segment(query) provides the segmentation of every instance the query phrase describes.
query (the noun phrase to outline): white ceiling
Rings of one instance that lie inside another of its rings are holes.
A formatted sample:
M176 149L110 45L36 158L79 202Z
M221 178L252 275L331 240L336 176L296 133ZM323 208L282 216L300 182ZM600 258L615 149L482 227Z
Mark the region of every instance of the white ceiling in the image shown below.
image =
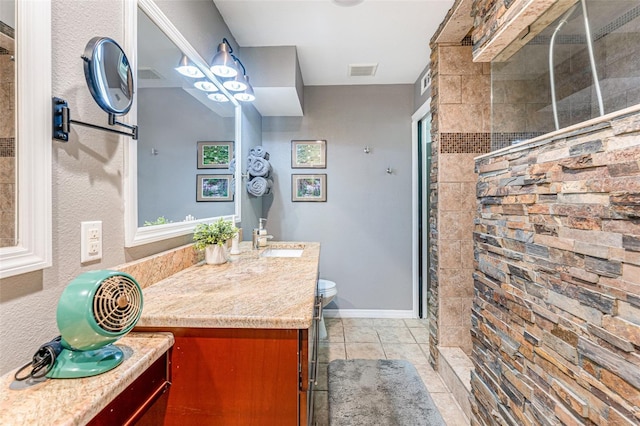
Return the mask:
M333 0L213 0L240 47L283 46L296 46L305 85L406 84L414 84L429 61L429 41L454 2L453 0L366 0L354 6L340 6ZM348 77L349 64L372 64L378 63L376 75L372 77Z

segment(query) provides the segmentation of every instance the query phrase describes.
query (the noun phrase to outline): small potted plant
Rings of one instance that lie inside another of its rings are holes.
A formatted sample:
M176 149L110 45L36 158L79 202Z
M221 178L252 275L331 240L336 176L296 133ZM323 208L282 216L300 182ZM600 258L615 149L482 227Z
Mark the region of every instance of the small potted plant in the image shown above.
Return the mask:
M219 221L209 224L205 223L197 225L193 237L195 248L199 250L205 249L205 260L207 264L217 265L227 262L227 255L225 246L226 242L237 234L238 230L231 221L225 221L222 217Z

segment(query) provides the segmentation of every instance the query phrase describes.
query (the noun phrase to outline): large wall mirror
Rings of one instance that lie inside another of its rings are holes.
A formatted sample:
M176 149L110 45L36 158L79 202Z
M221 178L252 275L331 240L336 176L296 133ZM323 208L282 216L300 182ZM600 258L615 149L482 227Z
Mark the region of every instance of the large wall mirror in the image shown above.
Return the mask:
M235 154L240 152L240 108L236 101L217 102L207 97L210 92L196 88L196 81L216 81L205 61L171 23L169 18L151 1L141 0L135 13L136 53L133 63L137 77L137 91L134 109L139 130L139 140L130 142L127 159L127 187L129 191L126 215L127 231L126 246L135 246L191 233L196 224L220 217L239 219L241 211L239 190L240 172L234 165ZM194 65L202 77L187 77L175 70L180 63ZM220 93L222 86L216 83L215 89Z
M0 231L0 279L52 266L51 231L51 44L51 8L50 1L29 2L20 0L0 0Z

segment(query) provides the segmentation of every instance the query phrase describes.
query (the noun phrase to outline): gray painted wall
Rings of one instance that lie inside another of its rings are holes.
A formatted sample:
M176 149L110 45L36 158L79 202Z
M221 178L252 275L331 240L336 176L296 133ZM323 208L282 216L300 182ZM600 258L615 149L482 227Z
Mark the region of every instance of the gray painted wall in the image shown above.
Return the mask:
M276 240L317 241L322 244L320 276L337 282L338 294L330 308L386 310L412 310L411 149L411 115L413 111L413 85L367 86L316 86L304 87L304 117L263 117L263 146L270 152L275 174L274 196L264 200L263 212L268 219L267 228ZM327 168L312 170L291 168L291 139L327 139ZM291 202L291 174L326 173L328 202ZM390 175L385 173L388 166L395 171ZM371 154L364 154L367 145L371 148Z
M430 66L431 65L427 65L421 72L419 77L414 84L414 112L418 109L428 100L431 95L431 88L430 86L426 89L424 93L421 93L421 82L426 73L429 72Z
M235 209L234 202L196 202L196 182L198 174L230 174L229 169L197 169L197 141L235 141L235 117L221 117L181 88L150 88L138 90L138 122L140 133L138 144L138 214L140 227L146 221L155 221L160 215L173 222L181 221L189 214L197 218L202 218L234 214ZM156 155L151 154L152 149L158 150Z

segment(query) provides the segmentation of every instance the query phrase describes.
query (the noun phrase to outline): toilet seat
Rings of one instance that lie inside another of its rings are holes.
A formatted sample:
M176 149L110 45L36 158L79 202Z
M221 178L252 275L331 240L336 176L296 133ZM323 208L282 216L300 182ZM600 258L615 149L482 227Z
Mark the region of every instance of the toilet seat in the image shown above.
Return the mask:
M319 295L322 295L322 306L323 308L328 305L337 294L337 288L335 282L323 279L318 279L317 284L317 291ZM320 339L327 339L327 334L326 327L324 321L324 312L323 310L320 318L319 329L319 335Z
M337 293L336 283L335 282L323 279L318 279L318 293L323 295L324 299L329 299L334 297Z

